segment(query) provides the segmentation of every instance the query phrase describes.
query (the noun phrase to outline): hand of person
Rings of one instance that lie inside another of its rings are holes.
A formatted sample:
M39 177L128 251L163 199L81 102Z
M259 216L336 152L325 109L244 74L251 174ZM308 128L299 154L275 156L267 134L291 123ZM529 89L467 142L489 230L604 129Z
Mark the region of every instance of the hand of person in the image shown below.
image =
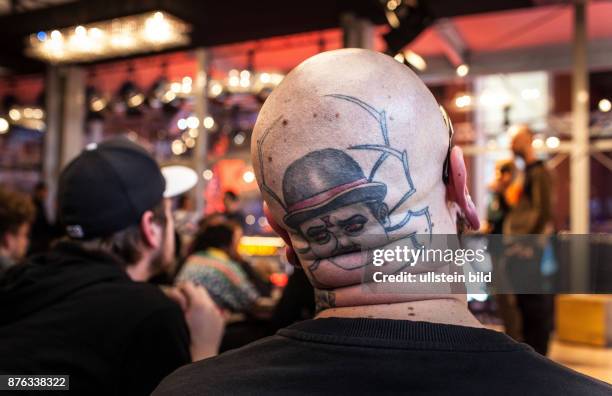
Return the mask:
M215 304L204 287L195 284L191 282L184 282L179 284L174 288L167 288L164 290L168 296L180 305L184 313L186 322L190 331L191 343L190 348L193 362L199 360L217 355L223 333L225 321L222 311Z

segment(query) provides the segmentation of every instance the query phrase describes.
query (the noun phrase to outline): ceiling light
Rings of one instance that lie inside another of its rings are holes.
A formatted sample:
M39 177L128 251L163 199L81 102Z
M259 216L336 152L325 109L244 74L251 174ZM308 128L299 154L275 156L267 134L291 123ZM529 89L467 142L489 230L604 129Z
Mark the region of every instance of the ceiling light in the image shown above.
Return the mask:
M204 170L202 175L205 180L210 180L212 179L214 175L212 170L208 169L207 169L205 170Z
M212 117L208 116L204 118L203 123L204 127L207 129L211 129L214 125L214 120Z
M253 182L255 180L255 176L253 172L251 171L246 171L245 173L244 171L243 178L244 182L249 183Z
M606 99L601 99L598 103L598 107L601 112L609 112L612 108L612 103L610 100Z
M456 69L456 74L460 77L466 77L469 72L469 66L465 64L460 64Z
M187 23L173 16L158 11L156 12L118 18L111 20L46 32L38 32L29 36L26 43L26 53L30 56L54 63L91 61L102 59L155 51L190 44L188 33L190 28Z
M107 103L103 98L100 98L96 97L94 98L93 98L90 104L90 109L94 112L98 112L102 110L106 107Z
M459 96L455 99L455 103L456 107L460 108L464 108L470 106L472 102L472 99L470 95L465 94Z
M186 121L187 127L190 128L196 128L200 125L199 120L196 116L189 116Z
M544 140L540 137L536 138L532 141L532 147L535 149L540 149L544 147Z
M9 128L9 124L7 120L4 118L0 117L0 134L3 134L7 132Z
M210 84L210 96L215 97L219 96L223 91L223 87L220 83L216 82Z
M191 148L195 147L196 142L195 139L191 138L192 137L187 137L185 140L185 144L187 148Z
M399 0L389 0L386 5L387 9L390 11L394 11L401 3L401 1Z
M385 14L387 21L392 28L397 29L400 25L400 21L396 14L394 12L390 11L386 10L388 11L385 11Z
M128 101L128 106L132 107L136 107L140 105L144 102L144 96L142 93L138 93L129 97L127 103Z
M234 136L233 140L236 145L242 145L244 142L246 138L244 133L243 132L239 132Z
M414 67L416 69L420 71L424 71L427 67L426 61L421 56L414 52L410 50L406 50L408 51L404 51L404 57L407 63Z
M179 139L177 139L172 142L171 147L172 152L176 155L180 155L184 153L187 149L186 145Z
M13 121L17 121L21 119L21 112L17 109L11 109L9 112L9 116Z
M558 148L560 144L560 140L558 137L554 136L551 136L546 139L546 146L552 149L557 148Z

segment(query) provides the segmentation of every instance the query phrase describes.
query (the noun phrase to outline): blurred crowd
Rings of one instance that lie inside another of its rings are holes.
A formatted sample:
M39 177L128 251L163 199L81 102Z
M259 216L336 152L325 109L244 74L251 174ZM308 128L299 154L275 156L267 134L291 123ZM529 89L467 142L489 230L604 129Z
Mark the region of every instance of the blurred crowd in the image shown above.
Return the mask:
M270 280L277 271L286 272L281 263L268 260L253 263L238 251L244 227L244 215L241 211L240 196L230 189L224 193L224 211L202 216L197 213L192 196L187 192L173 199L174 245L174 260L161 271L155 273L147 282L163 287L188 282L204 286L212 299L224 314L226 325L221 351L238 347L257 339L273 333L277 329L297 321L314 317L314 299L311 287L302 271L289 268L290 273L288 287L284 288L273 284ZM43 182L37 184L30 195L0 187L0 271L5 271L30 257L48 252L54 244L67 239L58 223L50 221L46 208L48 188ZM283 290L292 295L291 299L283 298L280 305Z
M0 187L0 338L12 341L0 343L0 370L26 372L82 372L83 376L72 380L70 387L90 394L92 384L99 384L101 395L113 384L129 394L148 394L168 374L181 365L215 355L274 333L279 328L314 316L314 292L302 271L294 271L288 282L272 282L284 269L276 256L256 266L238 251L244 224L239 195L229 190L224 195L225 210L202 217L195 210L190 189L172 197L165 197L172 180L164 177L154 160L139 146L126 139L115 139L85 150L60 175L56 208L62 226L50 221L46 208L48 190L44 184L37 184L31 196ZM109 370L117 365L122 369L109 380ZM98 156L104 157L107 165L101 165ZM106 174L111 166L117 171Z

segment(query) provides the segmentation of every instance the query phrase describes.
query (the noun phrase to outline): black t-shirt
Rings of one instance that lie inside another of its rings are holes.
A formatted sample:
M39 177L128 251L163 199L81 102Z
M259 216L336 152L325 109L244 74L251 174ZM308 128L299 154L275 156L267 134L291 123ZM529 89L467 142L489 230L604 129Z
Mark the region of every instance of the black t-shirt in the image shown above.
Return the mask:
M86 252L74 244L64 243L50 253L36 257L29 262L13 267L0 278L0 374L70 374L70 391L56 393L62 395L149 395L164 377L180 366L190 362L189 335L180 307L166 297L157 286L132 281L111 256ZM31 392L38 396L42 392Z
M610 386L563 367L534 352L529 346L517 343L505 335L491 330L421 322L375 319L352 319L331 318L304 321L279 331L276 335L213 358L191 364L178 370L164 380L153 395L210 395L367 394L480 395L611 395L612 390Z

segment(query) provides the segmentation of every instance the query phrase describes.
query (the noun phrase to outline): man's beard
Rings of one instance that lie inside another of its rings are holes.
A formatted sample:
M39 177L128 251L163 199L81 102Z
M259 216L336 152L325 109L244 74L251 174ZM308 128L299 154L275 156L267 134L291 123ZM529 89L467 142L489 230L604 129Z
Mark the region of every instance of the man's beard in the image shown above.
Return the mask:
M167 244L164 237L164 241L163 239L160 248L156 254L151 261L150 270L153 275L165 274L172 275L175 268L175 264L174 255L170 255L169 252L166 252L167 248Z

